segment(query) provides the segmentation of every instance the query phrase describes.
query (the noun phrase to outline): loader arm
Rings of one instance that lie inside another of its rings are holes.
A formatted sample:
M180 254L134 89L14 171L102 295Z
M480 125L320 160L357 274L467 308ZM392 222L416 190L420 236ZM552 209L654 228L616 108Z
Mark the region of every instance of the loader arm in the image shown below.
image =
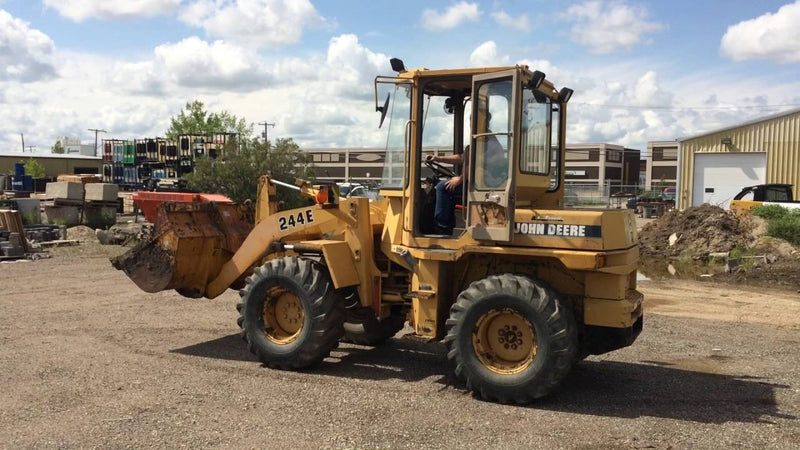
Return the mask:
M218 275L207 285L205 294L206 298L215 298L225 291L232 283L238 279L265 255L271 243L314 228L326 229L339 223L351 223L353 219L344 214L337 208L324 208L317 205L279 212L264 218L250 233L231 259L223 265Z
M124 254L110 259L115 268L121 270L145 292L156 292L175 288L182 296L215 298L243 277L265 258L272 242L291 241L311 241L320 255L337 254L336 265L326 261L337 288L360 284L362 280L380 278L372 260L373 219L376 227L383 225L383 215L365 198L341 199L336 185L311 185L302 180L289 184L262 176L254 225L246 207L231 204L199 203L166 203L160 208L155 226L158 234ZM277 212L276 186L283 186L297 191L302 196L313 200L316 204L285 211ZM359 288L366 302L373 298L379 282L373 281ZM342 261L341 256L350 253L350 261Z

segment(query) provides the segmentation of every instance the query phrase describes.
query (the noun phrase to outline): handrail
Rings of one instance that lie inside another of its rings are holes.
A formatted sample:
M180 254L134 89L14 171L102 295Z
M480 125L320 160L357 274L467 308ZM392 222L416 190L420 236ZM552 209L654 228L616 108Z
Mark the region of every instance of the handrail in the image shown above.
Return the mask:
M413 123L412 120L408 120L405 125L404 134L404 145L403 164L402 189L403 194L401 202L401 210L403 215L402 222L402 230L408 232L412 232L406 226L406 221L407 213L405 209L406 201L406 197L405 193L407 188L407 157L410 152L410 141L409 132L410 128Z

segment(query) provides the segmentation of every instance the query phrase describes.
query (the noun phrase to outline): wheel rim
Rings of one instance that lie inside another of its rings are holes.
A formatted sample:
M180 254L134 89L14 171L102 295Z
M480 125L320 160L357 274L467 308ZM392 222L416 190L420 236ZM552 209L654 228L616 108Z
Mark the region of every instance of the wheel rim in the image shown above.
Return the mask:
M515 310L509 309L490 310L482 315L477 322L472 335L473 347L478 358L485 367L494 372L501 374L513 374L521 372L531 365L537 353L537 345L535 333L533 327L529 321Z
M294 294L285 290L272 289L267 295L267 298L263 305L263 312L264 334L269 340L278 344L288 344L296 340L302 331L304 324L305 315L304 308L300 299Z

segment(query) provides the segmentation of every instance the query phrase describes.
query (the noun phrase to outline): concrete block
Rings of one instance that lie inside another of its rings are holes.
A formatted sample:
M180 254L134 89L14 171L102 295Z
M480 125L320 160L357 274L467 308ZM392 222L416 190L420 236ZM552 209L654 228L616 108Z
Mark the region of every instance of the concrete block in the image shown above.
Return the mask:
M46 205L44 209L45 211L46 222L50 224L63 225L69 227L78 225L80 220L80 209L76 206L48 206Z
M23 225L36 225L41 223L40 204L40 199L36 198L28 198L24 199L16 199L15 202L20 213Z
M70 182L54 182L46 184L46 198L82 200L84 192L84 185L80 183Z
M118 186L114 184L104 183L89 183L84 186L85 190L85 200L90 201L116 201L119 190Z
M116 206L87 206L84 212L84 224L94 229L106 229L116 224Z

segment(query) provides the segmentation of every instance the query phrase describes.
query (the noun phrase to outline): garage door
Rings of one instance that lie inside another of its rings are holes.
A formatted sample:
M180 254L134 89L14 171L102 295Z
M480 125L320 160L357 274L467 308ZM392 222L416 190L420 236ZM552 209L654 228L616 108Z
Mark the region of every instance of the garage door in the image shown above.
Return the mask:
M695 154L693 185L693 207L706 203L718 205L727 210L733 197L744 187L759 184L766 183L766 153L712 153L707 154Z

